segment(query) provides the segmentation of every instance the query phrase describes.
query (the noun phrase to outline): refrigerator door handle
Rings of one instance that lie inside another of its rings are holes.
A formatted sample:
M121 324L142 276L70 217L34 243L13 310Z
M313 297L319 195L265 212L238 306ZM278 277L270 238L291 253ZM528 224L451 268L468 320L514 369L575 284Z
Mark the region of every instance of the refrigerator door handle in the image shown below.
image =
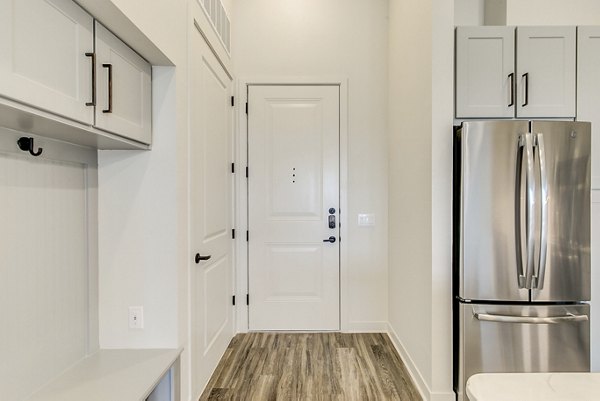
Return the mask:
M535 197L536 191L534 169L533 135L530 132L522 136L524 140L524 152L527 160L526 173L526 253L527 257L526 261L525 284L525 288L532 289L532 284L534 271L535 239ZM520 226L516 228L521 229Z
M525 276L523 267L525 263L523 259L522 240L522 213L521 209L522 187L522 175L524 152L524 136L520 134L519 138L516 161L515 197L515 238L516 260L518 284L518 288L523 289L525 288Z
M548 232L548 183L546 163L546 156L544 142L544 137L542 133L538 133L536 136L536 145L538 149L540 176L540 193L541 213L540 236L540 250L538 264L538 270L537 275L534 276L534 286L538 289L543 289L544 279L546 268L547 242Z
M576 315L569 313L563 316L541 317L518 316L478 313L474 312L473 315L476 320L500 323L541 324L556 324L568 322L584 322L589 320L588 315Z

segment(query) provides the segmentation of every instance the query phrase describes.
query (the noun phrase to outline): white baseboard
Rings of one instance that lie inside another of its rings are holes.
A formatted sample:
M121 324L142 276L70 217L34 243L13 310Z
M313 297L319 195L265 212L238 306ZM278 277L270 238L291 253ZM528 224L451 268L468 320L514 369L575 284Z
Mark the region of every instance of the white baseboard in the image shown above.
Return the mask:
M388 328L388 322L384 321L350 321L343 327L342 332L353 333L386 333Z
M423 378L421 373L412 359L406 350L400 339L392 326L388 323L387 328L387 332L390 338L406 367L419 393L424 401L455 401L455 396L454 392L432 392Z

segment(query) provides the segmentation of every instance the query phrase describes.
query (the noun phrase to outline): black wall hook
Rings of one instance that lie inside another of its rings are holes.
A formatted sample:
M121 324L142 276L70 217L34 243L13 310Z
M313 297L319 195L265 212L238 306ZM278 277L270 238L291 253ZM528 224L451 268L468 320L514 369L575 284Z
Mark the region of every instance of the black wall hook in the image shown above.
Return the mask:
M40 148L36 151L33 150L34 146L34 138L28 137L22 137L18 139L17 143L19 147L22 151L28 151L32 156L36 156L36 157L42 154L43 148Z

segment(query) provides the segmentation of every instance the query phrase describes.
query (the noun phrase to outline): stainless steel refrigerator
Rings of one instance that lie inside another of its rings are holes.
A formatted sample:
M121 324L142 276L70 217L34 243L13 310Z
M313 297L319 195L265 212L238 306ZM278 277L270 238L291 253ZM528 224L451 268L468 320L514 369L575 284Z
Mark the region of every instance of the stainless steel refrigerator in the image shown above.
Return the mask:
M467 400L464 392L466 381L473 374L483 372L531 372L590 371L590 307L586 302L590 300L590 183L591 146L590 124L582 122L512 121L465 122L455 131L454 152L453 246L454 340L454 384L458 401Z

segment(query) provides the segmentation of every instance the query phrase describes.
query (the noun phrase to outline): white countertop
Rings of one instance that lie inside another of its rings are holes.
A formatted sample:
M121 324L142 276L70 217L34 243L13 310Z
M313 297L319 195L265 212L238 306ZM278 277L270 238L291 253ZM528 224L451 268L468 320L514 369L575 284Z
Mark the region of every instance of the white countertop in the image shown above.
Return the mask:
M179 357L182 349L155 349L153 350L101 350L83 360L65 372L56 379L32 395L27 401L144 401L165 374Z
M491 373L474 375L467 380L466 392L470 401L595 401L600 400L600 373Z

